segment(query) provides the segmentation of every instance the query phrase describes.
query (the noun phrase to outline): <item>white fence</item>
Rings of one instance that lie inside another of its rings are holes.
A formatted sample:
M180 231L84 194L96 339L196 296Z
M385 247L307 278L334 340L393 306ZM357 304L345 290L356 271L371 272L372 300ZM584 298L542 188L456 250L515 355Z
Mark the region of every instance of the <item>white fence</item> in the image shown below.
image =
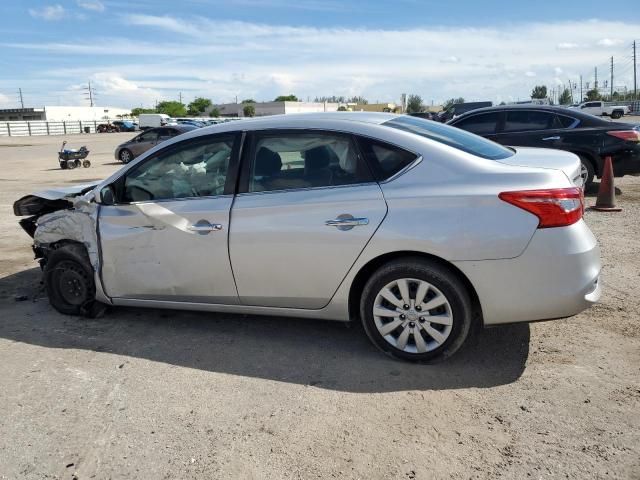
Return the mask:
M96 129L98 125L116 120L116 119L105 120L96 121L92 120L84 121L20 121L0 122L0 136L28 136L77 134L82 133L96 133Z

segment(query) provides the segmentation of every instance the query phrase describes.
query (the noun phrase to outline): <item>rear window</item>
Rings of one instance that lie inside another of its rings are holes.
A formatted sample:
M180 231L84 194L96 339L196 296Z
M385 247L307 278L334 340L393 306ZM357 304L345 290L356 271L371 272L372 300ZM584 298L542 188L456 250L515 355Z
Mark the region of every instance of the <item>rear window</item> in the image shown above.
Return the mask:
M478 135L486 135L495 133L497 124L499 119L499 112L493 112L489 113L472 115L455 122L455 126Z
M407 116L402 116L386 122L383 125L412 133L449 146L482 158L494 160L504 159L514 155L513 151L496 143L460 129L446 125L418 118Z

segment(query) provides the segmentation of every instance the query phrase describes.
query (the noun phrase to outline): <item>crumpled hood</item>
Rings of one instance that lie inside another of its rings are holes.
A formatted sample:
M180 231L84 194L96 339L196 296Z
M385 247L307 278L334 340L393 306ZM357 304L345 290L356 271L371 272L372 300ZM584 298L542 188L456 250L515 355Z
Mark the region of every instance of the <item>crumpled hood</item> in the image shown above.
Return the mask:
M545 168L562 170L572 183L577 186L582 187L581 168L581 163L578 156L570 152L559 150L544 148L518 147L511 147L516 151L515 155L497 161L507 164L517 166Z
M25 196L14 202L13 208L15 216L38 215L69 207L69 203L72 198L83 194L93 189L99 182L83 184L65 187L56 187L38 192Z

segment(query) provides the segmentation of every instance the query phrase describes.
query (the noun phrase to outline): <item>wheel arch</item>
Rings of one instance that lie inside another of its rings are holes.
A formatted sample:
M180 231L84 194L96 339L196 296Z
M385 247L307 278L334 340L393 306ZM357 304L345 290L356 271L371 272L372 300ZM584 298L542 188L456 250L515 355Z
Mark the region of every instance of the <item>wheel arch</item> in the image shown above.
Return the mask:
M594 169L595 175L599 177L602 170L600 161L598 161L598 156L592 153L587 151L577 150L570 150L570 152L580 157L583 157L591 163Z
M436 264L448 270L460 280L468 291L472 305L473 311L473 321L480 325L484 324L483 323L482 309L478 294L470 281L463 272L451 263L439 257L423 252L406 250L386 253L372 259L360 268L350 286L348 303L349 311L349 320L356 320L359 316L361 294L367 281L375 271L387 263L405 258L416 257L423 259Z

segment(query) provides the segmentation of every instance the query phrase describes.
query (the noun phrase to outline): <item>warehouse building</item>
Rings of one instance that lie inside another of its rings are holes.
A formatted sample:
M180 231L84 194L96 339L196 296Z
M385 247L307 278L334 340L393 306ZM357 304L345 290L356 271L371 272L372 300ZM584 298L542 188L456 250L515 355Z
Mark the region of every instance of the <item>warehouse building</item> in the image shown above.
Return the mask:
M0 121L95 121L122 116L127 116L131 115L131 110L111 107L107 107L59 106L45 106L41 108L26 108L0 109Z

